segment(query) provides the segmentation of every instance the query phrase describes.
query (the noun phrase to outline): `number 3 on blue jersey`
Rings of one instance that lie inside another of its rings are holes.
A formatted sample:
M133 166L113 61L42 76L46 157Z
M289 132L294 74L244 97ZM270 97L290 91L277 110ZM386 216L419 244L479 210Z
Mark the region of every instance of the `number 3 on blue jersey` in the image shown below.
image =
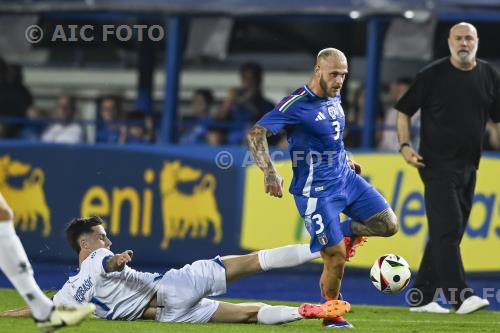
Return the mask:
M318 228L320 229L316 230L316 234L319 234L323 232L324 230L324 225L322 221L322 216L320 214L316 214L312 216L312 220L320 227Z
M335 131L334 140L338 140L340 136L340 125L339 121L333 121L332 123L332 127L333 126Z

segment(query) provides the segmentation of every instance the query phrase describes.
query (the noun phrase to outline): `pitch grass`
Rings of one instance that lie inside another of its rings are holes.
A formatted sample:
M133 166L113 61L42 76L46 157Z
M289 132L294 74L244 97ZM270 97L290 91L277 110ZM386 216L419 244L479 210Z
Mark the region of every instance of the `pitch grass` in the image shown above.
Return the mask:
M397 307L354 305L347 317L355 326L355 332L441 332L500 332L500 312L488 311L482 311L464 316L453 314L444 315L432 314L419 314L409 313L407 308ZM110 321L99 319L89 319L80 326L61 330L64 333L137 333L141 332L154 333L173 332L188 333L192 332L215 333L222 333L229 332L233 333L282 332L324 332L319 320L305 320L282 325L273 326L250 324L178 324L160 323L152 321ZM28 318L8 318L2 317L0 321L0 333L11 333L37 332L32 319ZM0 289L0 311L24 306L22 299L13 289ZM297 303L268 301L269 304L278 304L297 305ZM236 302L244 300L227 300L232 302Z

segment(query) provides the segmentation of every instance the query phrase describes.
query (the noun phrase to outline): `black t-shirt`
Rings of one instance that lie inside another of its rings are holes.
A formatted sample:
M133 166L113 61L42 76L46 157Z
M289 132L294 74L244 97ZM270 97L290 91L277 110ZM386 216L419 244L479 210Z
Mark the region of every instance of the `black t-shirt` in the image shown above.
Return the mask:
M495 122L500 122L500 79L495 70L486 62L478 59L476 68L468 71L459 70L452 65L449 57L436 61L425 68L419 73L407 92L395 105L396 109L410 116L421 108L420 153L424 157L424 162L428 167L444 169L459 169L469 166L478 168L486 122L489 116Z

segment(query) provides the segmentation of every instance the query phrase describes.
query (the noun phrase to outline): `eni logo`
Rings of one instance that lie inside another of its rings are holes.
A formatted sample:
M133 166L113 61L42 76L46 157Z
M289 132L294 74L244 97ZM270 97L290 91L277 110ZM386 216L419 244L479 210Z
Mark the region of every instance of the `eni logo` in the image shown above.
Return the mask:
M216 185L216 178L211 174L202 175L201 170L195 169L188 166L184 166L178 161L172 162L165 162L160 175L160 190L162 199L163 237L161 248L167 248L171 239L176 238L184 239L188 233L190 238L206 238L209 226L213 227L213 234L212 242L219 243L222 238L222 221L221 216L217 208L215 193ZM176 186L184 182L198 182L193 188L192 193L188 194L180 191Z
M130 236L136 237L140 236L149 237L153 234L153 220L159 221L160 215L163 229L160 247L164 250L168 248L172 240L189 238L194 239L208 237L210 231L213 243L220 243L222 236L222 218L217 206L215 192L217 184L213 174L184 165L179 160L165 161L157 179L155 171L149 168L144 171L143 177L145 185L141 193L133 186L113 187L109 191L102 186L96 185L91 187L85 192L81 204L81 216L88 216L97 215L108 219L110 225L106 227L112 236L120 234L123 222L122 213L128 210L128 232ZM161 210L157 208L153 189L157 182L160 195Z
M35 231L37 228L37 222L41 219L43 226L42 235L46 237L51 233L50 211L46 202L44 190L43 188L45 180L44 171L40 168L33 168L29 165L16 160L12 160L10 156L6 155L0 157L0 190L15 213L14 221L15 225L23 231ZM22 186L17 187L11 185L9 181L22 176Z

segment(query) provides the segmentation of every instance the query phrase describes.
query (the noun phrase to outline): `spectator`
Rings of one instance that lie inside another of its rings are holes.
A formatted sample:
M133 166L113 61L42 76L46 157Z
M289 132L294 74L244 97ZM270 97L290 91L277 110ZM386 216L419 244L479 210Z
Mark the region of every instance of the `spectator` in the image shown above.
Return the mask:
M73 96L66 95L59 97L56 109L56 119L58 122L51 125L42 133L42 141L46 142L67 143L78 143L83 141L83 131L82 126L75 121L76 113L77 115L76 105L76 101Z
M346 125L344 131L344 138L343 136L344 145L348 148L360 148L363 143L363 127L365 123L365 115L366 99L365 88L361 85L354 91L354 95L352 103L347 103L344 105L349 105L344 109L348 110L345 116ZM377 99L377 113L375 119L375 128L378 128L382 122L382 103ZM372 140L376 145L380 140L378 133L373 133Z
M122 118L122 102L120 96L113 96L105 96L101 99L99 111L98 115L98 119L96 135L96 143L118 143L120 136L120 130L121 124L119 123Z
M221 145L225 144L225 138L223 128L222 130L220 126L218 126L214 123L212 123L208 128L207 134L206 137L206 143L213 146Z
M347 148L358 148L361 146L362 138L361 131L364 120L365 99L365 95L364 88L361 86L355 90L352 105L349 110L345 116L346 126L345 126L343 139L344 143Z
M343 138L344 143L347 148L360 148L362 144L362 130L364 125L365 105L365 90L363 86L359 86L354 93L352 105L348 110L345 116L346 120L346 125ZM376 117L376 123L380 124L382 120L379 111ZM378 111L382 110L380 100L378 103ZM378 143L378 138L374 136L373 139Z
M44 124L43 117L44 119L47 112L37 107L31 106L33 107L28 108L27 112L26 117L29 122L21 129L17 137L20 139L28 141L39 141L45 127L45 122Z
M405 78L399 78L391 83L389 87L390 106L386 111L384 115L383 126L380 132L380 140L377 148L398 152L399 148L399 144L397 138L396 124L397 112L398 112L394 107L395 103L404 95L410 86L412 79L403 77ZM420 123L419 111L412 119L412 128L414 129L412 132L412 143L415 143L414 146L418 146L418 130Z
M256 63L250 62L242 65L240 71L241 87L231 89L228 95L223 102L222 106L217 115L217 119L230 122L230 127L228 135L228 143L233 144L239 144L243 142L244 137L246 130L266 113L274 108L274 104L263 96L262 89L263 75L261 66Z
M194 92L191 106L192 110L193 118L186 121L187 125L183 130L179 142L185 144L206 143L217 144L218 142L222 142L222 134L220 129L214 127L214 120L211 116L211 110L214 103L214 98L212 92L207 89L199 89Z
M150 112L145 114L144 123L146 133L145 136L146 140L150 143L152 143L156 142L157 133L158 133L160 129L159 125L161 117L161 114L154 112Z
M146 126L146 116L144 112L140 111L134 111L128 113L126 117L127 119L126 125L122 125L121 129L121 133L119 143L124 144L147 144L151 143L151 137L148 132Z

